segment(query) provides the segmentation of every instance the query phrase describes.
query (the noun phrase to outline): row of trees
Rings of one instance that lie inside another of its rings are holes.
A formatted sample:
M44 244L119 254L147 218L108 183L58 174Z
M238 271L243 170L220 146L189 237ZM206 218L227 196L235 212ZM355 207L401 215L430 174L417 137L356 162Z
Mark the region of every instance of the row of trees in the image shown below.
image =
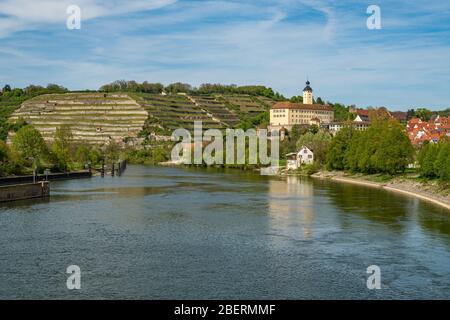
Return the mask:
M425 142L417 156L417 160L420 166L419 170L422 176L428 178L438 178L444 181L450 181L450 139L443 139L438 143L433 143Z
M326 156L326 164L328 169L333 170L345 170L370 174L375 173L382 173L395 174L399 172L404 172L408 165L413 162L414 149L410 141L404 132L403 128L396 120L376 120L366 131L357 131L350 127L343 128L332 140Z
M46 87L34 85L30 85L24 88L16 88L12 89L10 85L6 84L0 92L0 96L9 97L32 96L43 94L54 93L63 93L68 92L68 89L62 86L55 84L48 84Z
M118 80L109 84L103 85L100 89L100 91L107 92L138 92L158 94L164 91L164 86L160 83L150 83L146 81L139 83L135 81Z
M185 83L178 82L165 86L160 83L149 83L146 81L139 83L133 80L129 81L123 80L118 80L109 84L103 85L100 89L100 91L107 92L138 92L159 94L163 92L175 94L180 93L209 94L246 94L256 96L264 96L276 100L282 100L286 99L282 95L270 88L263 86L240 86L234 85L212 84L208 83L202 84L197 88Z

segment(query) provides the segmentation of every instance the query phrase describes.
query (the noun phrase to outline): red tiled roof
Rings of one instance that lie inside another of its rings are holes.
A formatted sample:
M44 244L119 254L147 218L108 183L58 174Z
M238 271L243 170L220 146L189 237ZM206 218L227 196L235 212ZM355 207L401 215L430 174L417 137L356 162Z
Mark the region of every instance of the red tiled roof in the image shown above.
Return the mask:
M356 111L357 115L367 117L369 116L369 110L361 109L357 109Z
M309 110L318 110L333 111L333 110L329 105L313 104L292 103L290 102L279 102L274 105L273 105L271 109L288 109Z
M427 122L423 122L419 119L415 118L408 121L407 128L408 135L412 143L415 144L421 143L425 141L435 140L439 140L441 137L445 136L447 131L450 131L450 127L449 123L450 117L440 117L437 122L435 118ZM420 132L422 135L418 136Z

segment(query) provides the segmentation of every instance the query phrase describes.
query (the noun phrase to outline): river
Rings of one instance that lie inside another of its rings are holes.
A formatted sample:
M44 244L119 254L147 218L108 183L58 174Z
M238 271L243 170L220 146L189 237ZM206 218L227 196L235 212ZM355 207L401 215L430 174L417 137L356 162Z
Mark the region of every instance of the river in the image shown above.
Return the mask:
M52 199L16 202L0 205L0 298L51 299L282 299L403 299L450 298L450 211L408 196L368 187L297 177L262 177L251 172L129 166L123 176L52 182ZM81 268L81 290L68 290L66 269L71 264ZM368 290L366 267L377 264L381 271L381 290Z

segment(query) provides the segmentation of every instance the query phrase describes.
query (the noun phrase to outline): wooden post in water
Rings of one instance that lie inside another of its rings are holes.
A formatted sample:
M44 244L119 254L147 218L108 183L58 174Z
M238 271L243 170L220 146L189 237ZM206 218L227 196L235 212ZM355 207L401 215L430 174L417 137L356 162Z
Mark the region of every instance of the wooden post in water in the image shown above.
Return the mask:
M114 178L115 175L115 165L113 161L112 164L112 169L111 173Z
M118 168L117 173L118 171L118 176L121 176L122 171L121 170L121 163L119 160L118 164Z

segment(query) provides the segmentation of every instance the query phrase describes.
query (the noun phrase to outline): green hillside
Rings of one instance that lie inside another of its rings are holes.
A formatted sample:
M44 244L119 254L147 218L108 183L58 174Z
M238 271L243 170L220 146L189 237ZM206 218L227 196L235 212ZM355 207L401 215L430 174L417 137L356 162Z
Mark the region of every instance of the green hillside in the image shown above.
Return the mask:
M174 94L167 95L140 93L131 94L141 106L143 106L149 115L145 126L145 130L147 134L154 132L162 134L170 135L172 131L178 128L184 128L188 130L193 130L194 121L202 121L204 129L214 128L221 129L225 128L225 125L217 119L215 119L201 108L196 106L194 102L189 99L186 95Z
M214 129L234 128L247 118L252 118L259 115L265 111L270 107L272 100L266 98L266 102L247 95L205 95L173 94L163 95L159 94L137 93L132 93L132 97L148 111L149 117L146 123L145 132L147 134L154 132L161 134L170 134L174 129L183 128L189 130L193 129L194 121L202 121L204 130L213 128Z
M83 142L93 144L103 144L112 140L119 143L130 138L136 138L143 127L148 115L146 111L134 100L127 95L123 94L81 93L69 93L65 94L54 94L42 95L26 101L11 116L10 121L24 120L38 129L46 141L51 142L58 127L64 124L70 126L75 142Z

